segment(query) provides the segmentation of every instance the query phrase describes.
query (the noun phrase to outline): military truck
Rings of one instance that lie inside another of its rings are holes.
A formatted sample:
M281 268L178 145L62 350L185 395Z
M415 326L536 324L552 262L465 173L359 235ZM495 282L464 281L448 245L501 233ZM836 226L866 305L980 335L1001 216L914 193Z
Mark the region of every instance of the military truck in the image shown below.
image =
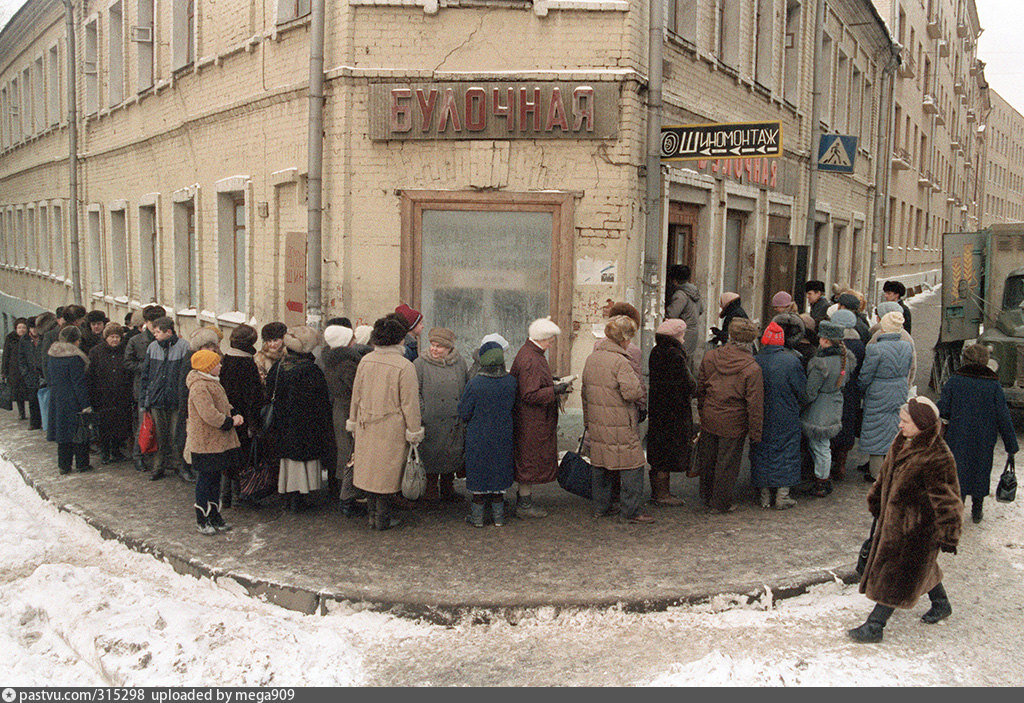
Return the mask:
M1010 406L1024 408L1024 223L996 224L980 232L943 234L942 312L938 344L935 348L931 385L937 392L949 376L959 367L961 353L965 342L976 340L989 346L998 365L998 375Z

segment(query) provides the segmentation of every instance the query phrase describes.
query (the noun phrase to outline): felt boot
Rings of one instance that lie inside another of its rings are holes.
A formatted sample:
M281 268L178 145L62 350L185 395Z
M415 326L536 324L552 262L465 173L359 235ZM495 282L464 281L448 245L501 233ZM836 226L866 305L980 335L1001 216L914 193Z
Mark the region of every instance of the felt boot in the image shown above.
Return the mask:
M667 506L682 506L684 501L674 496L670 492L670 481L671 475L669 471L652 470L650 473L650 480L652 493L651 500L658 505Z
M501 494L497 494L491 497L490 505L493 522L494 525L499 527L505 525L505 507L504 498Z
M216 534L217 530L209 523L208 512L198 506L194 506L196 511L197 531L202 534L208 536Z
M484 513L486 505L482 502L478 502L475 499L470 505L470 512L466 519L467 522L475 527L480 528L484 527Z
M786 487L780 487L777 491L774 509L782 510L794 507L797 503L795 500L789 497L790 488Z

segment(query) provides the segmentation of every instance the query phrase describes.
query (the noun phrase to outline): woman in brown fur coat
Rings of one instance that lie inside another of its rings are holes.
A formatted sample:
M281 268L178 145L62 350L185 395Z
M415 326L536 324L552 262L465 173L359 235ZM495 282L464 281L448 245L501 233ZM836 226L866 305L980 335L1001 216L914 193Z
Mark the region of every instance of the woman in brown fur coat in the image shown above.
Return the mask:
M938 551L955 553L962 526L962 508L955 459L942 437L938 408L929 400L919 395L902 407L899 414L899 432L885 458L879 476L867 495L869 510L877 521L859 590L877 603L865 623L847 633L858 642L877 642L881 640L884 626L896 608L911 609L923 593L928 593L932 607L921 617L925 623L935 623L950 616L952 609L942 583L942 572L937 563Z

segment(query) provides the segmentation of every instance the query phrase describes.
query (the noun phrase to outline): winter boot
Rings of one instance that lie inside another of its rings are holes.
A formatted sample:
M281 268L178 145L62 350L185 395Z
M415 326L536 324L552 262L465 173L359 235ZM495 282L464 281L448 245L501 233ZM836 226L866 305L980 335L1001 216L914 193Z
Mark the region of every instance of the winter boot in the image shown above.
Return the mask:
M439 474L439 488L438 492L440 501L445 502L458 502L460 498L459 494L455 492L454 485L455 473Z
M532 500L532 495L524 496L517 494L516 515L521 518L542 518L547 517L548 513L544 510L535 506Z
M399 527L403 524L400 519L391 517L388 502L382 495L376 502L376 510L374 514L374 529L381 531Z
M923 622L930 624L936 623L948 617L952 612L951 605L943 585L940 583L933 588L928 594L931 601L931 607L921 618Z
M972 504L971 515L973 523L980 523L983 518L983 497L972 497Z
M780 487L777 491L774 508L778 510L782 510L794 507L797 503L795 500L789 497L790 488L786 487Z
M427 473L426 476L426 488L420 500L429 503L436 503L440 497L438 484L440 476L439 474Z
M209 522L207 511L204 510L197 505L195 506L197 525L197 531L204 535L215 535L217 531Z
M343 515L348 518L357 517L367 514L367 509L366 505L360 503L354 498L340 500L340 508Z
M504 497L500 494L492 497L490 505L493 522L494 525L498 527L505 525L505 508Z
M231 488L231 479L226 474L222 473L221 478L221 507L224 509L231 509L233 502L233 498Z
M767 509L771 504L771 492L769 488L761 488L759 492L759 503L760 507Z
M183 464L178 470L178 475L181 480L187 483L195 483L196 478L194 473L188 464Z
M667 506L682 506L684 501L674 496L670 492L670 480L671 474L667 471L660 471L652 470L650 473L650 478L652 493L651 500L658 505Z
M219 532L225 532L231 530L233 527L225 522L220 512L220 505L215 503L209 503L209 525Z
M863 624L855 629L848 630L848 636L855 641L863 643L876 643L882 641L884 626L895 609L877 604Z
M827 497L832 491L832 485L830 479L818 479L816 478L813 486L809 494L816 497Z
M466 516L466 521L473 526L479 528L484 527L484 518L485 504L474 500L470 505L470 513Z
M112 458L108 446L104 443L102 450L100 463L103 465L108 465L112 463Z

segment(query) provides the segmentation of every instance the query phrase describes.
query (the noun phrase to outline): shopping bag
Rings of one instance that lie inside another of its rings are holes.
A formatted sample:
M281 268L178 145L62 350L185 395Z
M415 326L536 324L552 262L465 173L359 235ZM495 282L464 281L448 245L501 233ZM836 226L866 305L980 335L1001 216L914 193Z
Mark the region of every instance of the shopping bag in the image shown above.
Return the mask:
M560 461L557 473L557 480L560 486L567 491L577 496L588 500L592 499L592 465L582 456L584 437L581 436L577 452L567 451Z
M1014 466L1014 460L1011 454L1007 459L1006 465L1004 471L1001 476L996 491L996 498L998 502L1014 502L1017 485Z
M7 411L13 411L13 406L12 395L10 387L6 382L0 382L0 408Z
M425 470L419 456L417 446L413 444L409 448L403 472L401 487L402 495L408 500L417 500L424 494L426 486L426 479Z
M268 497L277 491L279 462L272 457L266 456L253 463L249 464L241 470L239 477L239 497L245 500L258 500Z
M157 452L158 448L155 428L155 424L151 415L148 411L145 411L143 417L140 427L138 438L138 443L141 454L145 455Z

